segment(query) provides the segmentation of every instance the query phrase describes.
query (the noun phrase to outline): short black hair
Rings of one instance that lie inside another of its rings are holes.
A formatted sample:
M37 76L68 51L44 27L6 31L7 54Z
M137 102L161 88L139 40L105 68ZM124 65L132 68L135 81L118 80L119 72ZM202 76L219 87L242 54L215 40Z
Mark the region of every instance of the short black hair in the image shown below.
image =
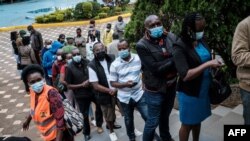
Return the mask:
M122 39L118 41L120 42L118 43L121 43L125 41L127 44L129 48L129 46L130 44L128 40L124 39Z
M97 44L102 44L104 47L104 44L100 42L97 42L93 44L93 52Z
M95 21L96 20L92 19L90 20L90 24L91 24L95 25Z
M66 58L67 54L68 54L70 53L63 52L62 56L62 60L66 60Z
M43 69L40 65L36 64L32 64L27 66L23 69L21 76L22 79L24 83L26 83L29 81L27 79L30 74L36 73L40 73L42 77L44 77L44 73Z
M122 21L123 19L123 17L122 16L118 16L118 21Z
M66 34L60 34L59 37L59 39L66 36L64 35Z
M30 36L24 36L22 39L22 44L25 46L30 44Z
M112 36L114 40L115 39L119 39L119 36L117 32L114 32Z
M111 22L110 24L109 22L106 26L107 28L111 28L112 26Z
M81 28L77 28L76 31L82 31Z
M28 32L29 31L33 29L35 28L31 25L30 24L27 28Z

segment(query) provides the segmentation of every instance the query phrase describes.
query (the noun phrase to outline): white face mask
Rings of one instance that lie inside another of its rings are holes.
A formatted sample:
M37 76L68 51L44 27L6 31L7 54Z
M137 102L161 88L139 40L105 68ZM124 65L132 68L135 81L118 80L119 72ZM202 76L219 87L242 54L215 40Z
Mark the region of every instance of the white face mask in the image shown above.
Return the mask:
M51 45L47 45L46 48L49 49L52 47Z
M196 32L196 40L199 40L203 38L204 32L204 31L200 32Z
M60 55L61 56L57 56L57 60L60 61L62 60L62 56Z

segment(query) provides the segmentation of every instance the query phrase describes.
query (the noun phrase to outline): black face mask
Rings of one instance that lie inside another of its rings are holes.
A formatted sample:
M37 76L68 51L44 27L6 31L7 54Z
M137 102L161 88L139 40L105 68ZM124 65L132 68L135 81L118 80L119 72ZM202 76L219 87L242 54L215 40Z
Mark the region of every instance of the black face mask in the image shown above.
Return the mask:
M103 61L105 58L106 52L104 51L97 53L96 56L99 61Z

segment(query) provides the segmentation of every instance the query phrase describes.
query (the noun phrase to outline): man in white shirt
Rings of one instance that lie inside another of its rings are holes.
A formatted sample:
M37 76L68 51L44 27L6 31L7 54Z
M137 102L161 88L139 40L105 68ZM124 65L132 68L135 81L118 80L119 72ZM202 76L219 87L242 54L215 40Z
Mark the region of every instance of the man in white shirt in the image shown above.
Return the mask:
M134 121L132 120L134 119L133 114L135 108L137 108L141 115L145 122L147 118L147 107L146 103L145 98L143 95L142 83L141 78L141 62L139 56L135 54L130 53L129 43L125 40L121 40L118 44L119 56L111 65L110 70L110 75L109 79L112 86L118 89L118 98L120 101L124 112L125 118L124 117L128 137L130 141L135 141L136 136L135 133Z
M115 103L116 99L115 96L117 92L117 90L111 86L108 80L109 76L109 70L110 66L114 59L114 55L110 55L106 54L105 48L103 44L99 42L98 42L93 45L93 48L94 58L89 64L89 81L93 86L95 91L96 91L95 95L97 103L99 103L101 106L102 111L108 127L110 131L110 137L111 141L116 141L117 137L113 129L117 128L121 128L122 127L118 125L114 125L115 117L116 119L115 112Z

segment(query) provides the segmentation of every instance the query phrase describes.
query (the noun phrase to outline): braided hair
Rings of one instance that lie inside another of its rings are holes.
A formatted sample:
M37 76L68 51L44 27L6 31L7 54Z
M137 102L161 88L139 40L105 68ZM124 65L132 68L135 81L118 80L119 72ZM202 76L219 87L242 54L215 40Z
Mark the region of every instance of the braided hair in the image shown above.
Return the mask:
M183 42L189 46L192 47L193 42L196 41L196 21L204 20L204 17L200 14L196 12L193 13L189 14L188 14L185 18L182 25L182 30L180 34L180 36Z

